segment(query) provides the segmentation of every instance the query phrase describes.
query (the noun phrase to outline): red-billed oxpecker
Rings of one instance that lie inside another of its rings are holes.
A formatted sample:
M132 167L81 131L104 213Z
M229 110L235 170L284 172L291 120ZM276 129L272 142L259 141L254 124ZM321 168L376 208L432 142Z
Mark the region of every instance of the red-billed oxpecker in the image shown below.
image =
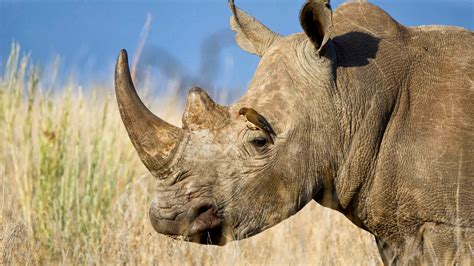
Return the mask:
M268 140L271 144L275 144L274 143L272 136L276 136L276 134L267 120L255 110L251 108L245 108L245 107L240 109L237 115L237 117L244 116L248 122L252 124L255 127L251 127L251 129L256 130L262 130L265 134L267 136Z

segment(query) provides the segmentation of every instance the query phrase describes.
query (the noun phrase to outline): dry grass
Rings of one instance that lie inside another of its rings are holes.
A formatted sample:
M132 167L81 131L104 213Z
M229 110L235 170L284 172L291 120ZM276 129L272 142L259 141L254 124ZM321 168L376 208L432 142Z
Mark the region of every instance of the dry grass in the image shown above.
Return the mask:
M222 247L202 246L190 243L175 241L155 233L149 222L147 214L154 188L154 181L140 163L121 123L114 97L112 87L83 92L72 83L64 88L55 88L54 80L42 80L39 69L30 65L28 56L21 57L18 45L13 45L11 54L0 82L0 170L1 208L0 228L1 246L0 251L1 261L6 264L47 264L51 263L72 264L177 264L312 264L316 265L339 264L361 265L381 264L373 237L358 229L341 215L312 203L296 215L260 235ZM171 95L162 101L147 100L162 109L151 108L169 121L178 123L180 114L177 110L175 96Z

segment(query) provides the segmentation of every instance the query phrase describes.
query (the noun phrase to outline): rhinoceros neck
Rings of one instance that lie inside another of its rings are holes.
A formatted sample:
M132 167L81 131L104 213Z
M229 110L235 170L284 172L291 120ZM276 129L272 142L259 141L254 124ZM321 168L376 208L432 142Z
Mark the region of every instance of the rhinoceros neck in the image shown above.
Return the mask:
M371 188L372 181L377 171L377 165L379 158L379 153L388 140L387 132L392 128L393 118L396 114L399 106L402 91L410 77L409 54L403 52L403 39L392 39L382 36L377 37L367 32L351 31L347 29L348 33L343 31L333 39L338 51L337 74L337 88L339 93L343 115L342 121L345 132L345 141L348 145L344 148L344 158L334 182L334 186L341 208L348 212L356 213L360 220L365 220L367 209L365 205Z

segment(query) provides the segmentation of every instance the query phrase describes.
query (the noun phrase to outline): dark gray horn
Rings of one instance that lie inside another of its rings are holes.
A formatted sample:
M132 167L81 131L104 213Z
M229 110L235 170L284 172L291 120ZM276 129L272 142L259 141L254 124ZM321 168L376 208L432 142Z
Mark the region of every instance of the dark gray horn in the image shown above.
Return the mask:
M130 138L141 160L144 164L151 172L155 176L163 170L163 168L172 157L177 147L183 138L183 129L174 126L164 121L152 113L141 101L135 89L130 73L127 52L121 49L116 63L115 74L115 91L121 117Z

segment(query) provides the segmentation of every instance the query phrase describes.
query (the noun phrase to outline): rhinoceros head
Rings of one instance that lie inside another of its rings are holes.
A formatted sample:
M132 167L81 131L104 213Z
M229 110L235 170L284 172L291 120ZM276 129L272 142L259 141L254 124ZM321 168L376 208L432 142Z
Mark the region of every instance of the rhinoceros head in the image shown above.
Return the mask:
M200 243L224 244L230 240L241 239L258 233L293 215L315 196L326 176L332 176L334 156L331 151L339 136L331 131L337 127L328 116L332 106L325 101L334 85L331 42L329 38L331 12L328 2L307 2L301 11L300 18L305 34L297 34L286 37L276 34L229 2L232 11L231 26L236 33L236 41L244 50L258 55L262 58L248 92L237 102L229 106L222 106L215 103L204 90L197 88L190 89L187 99L182 128L175 127L152 114L139 99L130 76L126 52L121 50L116 67L116 94L122 119L141 160L158 180L158 189L149 211L150 219L155 230L161 233ZM254 130L244 118L235 116L241 107L251 107L267 119L277 134L272 145L263 130Z

